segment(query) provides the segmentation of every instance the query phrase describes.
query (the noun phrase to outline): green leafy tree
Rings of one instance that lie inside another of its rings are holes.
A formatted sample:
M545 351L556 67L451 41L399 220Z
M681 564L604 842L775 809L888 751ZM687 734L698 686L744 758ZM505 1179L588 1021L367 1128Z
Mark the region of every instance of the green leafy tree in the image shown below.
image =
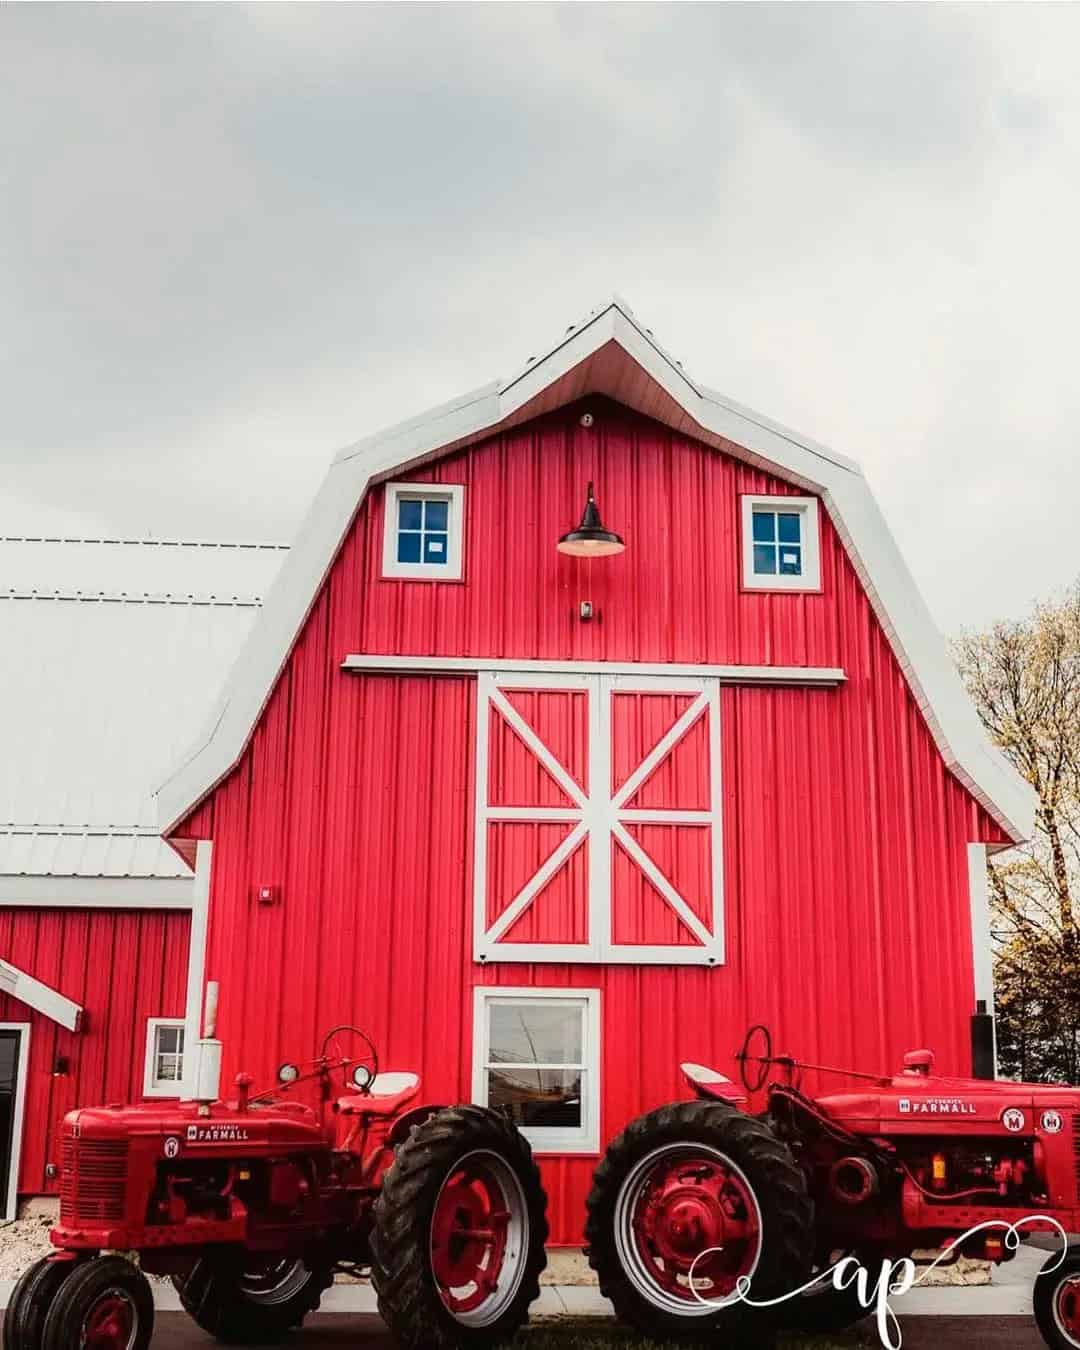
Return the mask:
M1030 843L990 859L989 874L996 953L995 977L1000 1072L1037 1081L1080 1081L1080 945L1073 899L1080 891L1080 583L1059 599L1040 604L1023 620L996 624L986 632L964 634L953 646L961 675L991 738L1033 788L1037 797L1036 832Z

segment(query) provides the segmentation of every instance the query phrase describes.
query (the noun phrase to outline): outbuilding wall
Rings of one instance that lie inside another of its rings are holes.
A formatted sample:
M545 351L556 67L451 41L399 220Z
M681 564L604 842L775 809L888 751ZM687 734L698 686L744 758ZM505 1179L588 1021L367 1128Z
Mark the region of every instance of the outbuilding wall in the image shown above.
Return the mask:
M48 1163L59 1164L58 1127L65 1113L78 1106L142 1100L147 1018L184 1016L190 915L187 911L0 907L0 949L8 961L85 1008L80 1031L71 1032L12 997L0 994L0 1022L30 1022L30 1047L18 1188L21 1194L41 1194L58 1191L59 1181L45 1176Z

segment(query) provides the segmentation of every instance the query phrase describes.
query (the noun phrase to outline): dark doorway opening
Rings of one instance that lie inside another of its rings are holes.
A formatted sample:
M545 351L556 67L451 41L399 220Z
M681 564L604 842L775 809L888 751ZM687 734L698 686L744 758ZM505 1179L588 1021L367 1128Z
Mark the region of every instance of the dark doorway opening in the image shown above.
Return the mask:
M19 1103L20 1058L22 1053L23 1031L9 1028L0 1030L0 1218L7 1215L9 1199L13 1195L16 1179L11 1174L17 1162L18 1141L15 1136L16 1119Z

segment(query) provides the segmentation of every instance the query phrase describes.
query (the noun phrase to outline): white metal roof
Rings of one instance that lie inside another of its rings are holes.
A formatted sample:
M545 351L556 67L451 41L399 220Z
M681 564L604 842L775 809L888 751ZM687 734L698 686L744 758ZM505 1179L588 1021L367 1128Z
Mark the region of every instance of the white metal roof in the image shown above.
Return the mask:
M988 741L922 597L857 464L692 381L620 300L614 298L573 327L544 355L507 381L497 381L345 449L333 463L221 696L202 733L158 792L162 826L170 830L227 774L242 754L262 709L369 485L590 394L604 394L681 432L820 495L858 573L947 765L1015 842L1029 837L1034 825L1034 798L1029 787Z
M259 610L261 598L287 552L283 546L249 546L139 540L72 540L2 537L0 545L0 877L177 878L192 875L175 852L160 841L152 792L158 779L202 723Z

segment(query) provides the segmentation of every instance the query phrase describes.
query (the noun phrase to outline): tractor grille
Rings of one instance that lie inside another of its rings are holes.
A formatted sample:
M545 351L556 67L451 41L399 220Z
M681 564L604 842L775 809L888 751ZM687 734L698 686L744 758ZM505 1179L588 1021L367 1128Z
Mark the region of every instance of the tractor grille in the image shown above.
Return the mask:
M126 1189L128 1143L124 1140L78 1140L68 1137L63 1142L60 1216L63 1224L95 1225L104 1222L119 1222L123 1220Z
M1080 1114L1075 1114L1072 1119L1073 1141L1073 1147L1075 1163L1077 1187L1077 1196L1080 1201Z

